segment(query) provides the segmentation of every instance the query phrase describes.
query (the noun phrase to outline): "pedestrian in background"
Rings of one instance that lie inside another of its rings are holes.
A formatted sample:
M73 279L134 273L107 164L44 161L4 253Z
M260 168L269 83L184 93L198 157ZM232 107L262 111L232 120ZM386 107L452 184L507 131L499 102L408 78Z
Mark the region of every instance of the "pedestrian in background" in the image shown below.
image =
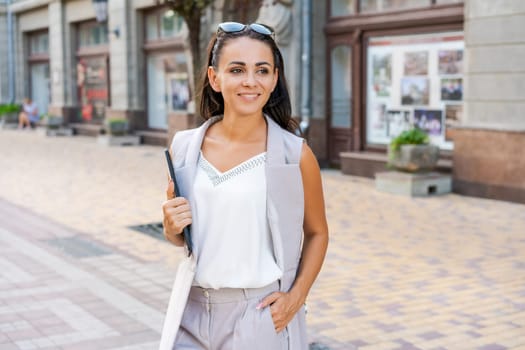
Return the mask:
M180 190L175 199L173 181L169 183L167 191L168 200L163 204L164 234L169 241L178 246L184 245L183 228L191 223L197 264L196 273L173 349L272 349L308 349L305 321L305 302L310 289L320 270L327 249L328 233L320 172L316 158L303 139L295 135L297 125L291 117L291 105L287 87L282 56L274 40L274 30L262 24L245 25L233 22L219 24L216 34L209 43L206 62L207 70L202 83L200 113L207 120L200 128L178 132L173 139L171 149Z
M19 123L18 128L22 129L27 126L28 127L34 128L36 123L40 120L37 106L30 98L24 98L21 111L19 114Z

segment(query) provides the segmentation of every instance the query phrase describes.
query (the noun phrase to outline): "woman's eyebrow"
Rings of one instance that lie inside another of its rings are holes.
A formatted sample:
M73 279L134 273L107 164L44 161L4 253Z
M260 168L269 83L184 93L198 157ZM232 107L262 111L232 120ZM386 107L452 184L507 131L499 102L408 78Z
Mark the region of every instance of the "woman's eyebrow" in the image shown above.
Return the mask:
M240 61L231 61L228 65L228 66L235 65L245 66L248 65L244 62ZM258 62L254 65L256 66L267 65L271 66L272 65L268 62L264 61L260 62Z
M228 66L235 65L247 66L246 65L246 63L241 61L232 61L228 63Z

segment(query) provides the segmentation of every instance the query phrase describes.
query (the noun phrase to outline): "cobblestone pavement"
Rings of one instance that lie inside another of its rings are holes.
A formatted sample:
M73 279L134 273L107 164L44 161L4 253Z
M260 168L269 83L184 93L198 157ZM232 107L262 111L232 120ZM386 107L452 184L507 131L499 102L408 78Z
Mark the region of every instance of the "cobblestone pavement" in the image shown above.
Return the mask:
M111 148L97 144L95 139L83 137L47 138L30 131L0 130L0 349L114 349L125 350L156 349L175 268L183 251L162 241L132 230L130 226L158 222L161 217L160 205L165 196L166 174L162 148L149 146ZM323 174L331 239L326 261L308 300L309 337L318 349L432 349L525 350L525 205L451 195L428 198L411 198L376 192L372 180L341 175L337 170L325 170Z

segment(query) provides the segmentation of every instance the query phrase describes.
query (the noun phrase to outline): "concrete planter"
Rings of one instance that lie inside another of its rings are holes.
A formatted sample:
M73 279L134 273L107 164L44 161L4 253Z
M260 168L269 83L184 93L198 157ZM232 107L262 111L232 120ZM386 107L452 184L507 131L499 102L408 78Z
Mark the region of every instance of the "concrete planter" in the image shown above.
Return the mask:
M394 151L389 148L388 152L389 160L389 165L398 170L408 172L420 172L431 171L436 165L439 158L439 147L434 145L419 145L405 144L407 145L401 145L400 150Z
M18 112L7 112L9 113L5 113L0 116L0 124L1 128L7 128L5 129L12 128L16 128L18 125L19 120L18 119Z
M129 121L125 119L109 119L104 122L105 131L107 134L115 136L124 136L128 134L129 128Z
M44 125L45 125L47 129L59 129L63 124L63 117L59 116L48 116L44 119L43 124Z
M97 138L97 143L101 145L108 146L135 146L140 145L140 137L135 135L124 135L120 136L114 135L108 134L110 135L99 135Z

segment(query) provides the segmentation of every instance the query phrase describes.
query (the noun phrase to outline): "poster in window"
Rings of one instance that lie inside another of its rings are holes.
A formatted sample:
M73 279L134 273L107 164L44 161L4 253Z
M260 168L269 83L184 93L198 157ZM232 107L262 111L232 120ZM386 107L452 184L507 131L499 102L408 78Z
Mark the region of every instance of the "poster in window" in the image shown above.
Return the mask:
M394 110L388 110L386 116L387 114L387 130L386 132L388 137L393 138L399 135L403 131L411 129L412 125L411 118L411 111L402 109L396 109Z
M441 100L448 101L462 101L462 89L463 91L462 82L462 78L451 78L449 79L441 79Z
M439 50L438 53L438 70L440 75L455 74L462 74L463 60L463 50Z
M373 87L375 92L377 96L384 97L389 97L392 83L392 56L389 52L388 54L377 54L373 55Z
M77 72L77 84L78 98L81 105L81 116L84 121L100 121L104 119L105 111L108 101L107 60L103 57L95 57L91 58L79 58L76 68Z
M451 141L450 133L449 128L459 125L462 119L462 112L463 108L461 104L449 104L445 106L445 140Z
M401 79L401 105L428 105L429 101L429 81L427 78L419 77L405 77Z
M442 114L442 110L418 109L414 109L414 126L426 132L431 136L441 136L443 131Z
M169 76L170 100L170 104L171 110L177 111L178 110L187 110L190 94L188 81L186 73L170 73Z
M369 119L371 137L376 138L383 138L387 137L387 123L386 110L387 106L383 103L378 103L374 105L374 106L371 112L370 121Z
M419 52L406 52L404 56L404 76L409 76L428 75L428 51L421 51Z
M454 104L450 104L445 106L445 122L446 126L454 126L460 124L462 117L462 105Z

